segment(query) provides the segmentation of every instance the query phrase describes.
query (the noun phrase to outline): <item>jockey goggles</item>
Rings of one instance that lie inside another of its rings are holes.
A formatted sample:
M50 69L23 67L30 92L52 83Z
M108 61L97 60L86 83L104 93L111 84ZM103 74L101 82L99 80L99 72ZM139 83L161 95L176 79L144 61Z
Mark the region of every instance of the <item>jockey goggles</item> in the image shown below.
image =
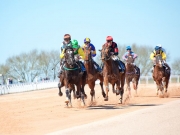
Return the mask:
M91 42L85 42L86 45L90 43Z
M64 38L64 41L70 41L70 38Z

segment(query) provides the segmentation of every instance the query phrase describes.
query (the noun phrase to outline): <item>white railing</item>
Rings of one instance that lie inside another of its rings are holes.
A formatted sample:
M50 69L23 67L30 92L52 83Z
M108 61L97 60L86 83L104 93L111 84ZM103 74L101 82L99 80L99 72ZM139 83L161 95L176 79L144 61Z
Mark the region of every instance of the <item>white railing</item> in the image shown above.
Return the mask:
M4 85L0 85L0 95L7 94L22 92L32 91L35 90L39 90L53 88L57 88L58 86L58 81L43 81L45 82L29 83L16 84ZM151 84L156 83L153 80L152 76L140 76L139 84ZM174 75L170 77L170 83L180 83L180 76L176 75ZM97 83L95 84L99 84L99 80L95 82Z
M139 84L150 84L155 83L152 77L153 76L140 76ZM180 83L180 76L176 75L172 75L171 77L170 75L170 79L169 82L172 83Z
M0 85L0 95L4 94L8 94L22 92L26 92L28 91L39 90L53 88L57 88L58 86L58 81L42 81L44 82L30 83L26 83L14 84L4 85Z

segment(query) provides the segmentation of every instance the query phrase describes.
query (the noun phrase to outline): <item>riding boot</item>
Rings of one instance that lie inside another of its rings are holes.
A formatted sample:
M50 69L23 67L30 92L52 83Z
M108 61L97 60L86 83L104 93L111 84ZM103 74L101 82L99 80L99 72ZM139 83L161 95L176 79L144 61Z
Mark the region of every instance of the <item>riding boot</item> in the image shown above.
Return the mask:
M123 73L124 73L125 69L124 65L123 65L122 61L119 60L118 63L120 64L118 64L120 72Z
M163 64L163 68L164 66L165 70L168 70L168 66L167 68L166 64Z
M139 74L139 70L137 66L135 64L134 68L135 70L135 74Z
M93 60L95 67L96 65L96 69L99 73L103 71L102 70L98 64L94 61Z
M80 60L79 62L81 71L80 74L83 74L86 70L84 65Z

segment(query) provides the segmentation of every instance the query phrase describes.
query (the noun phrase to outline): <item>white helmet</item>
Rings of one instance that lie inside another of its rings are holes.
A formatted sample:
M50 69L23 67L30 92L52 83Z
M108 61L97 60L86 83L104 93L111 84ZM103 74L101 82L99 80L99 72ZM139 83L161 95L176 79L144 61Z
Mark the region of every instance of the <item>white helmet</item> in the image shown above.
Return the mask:
M162 45L160 44L156 45L159 47L162 47Z

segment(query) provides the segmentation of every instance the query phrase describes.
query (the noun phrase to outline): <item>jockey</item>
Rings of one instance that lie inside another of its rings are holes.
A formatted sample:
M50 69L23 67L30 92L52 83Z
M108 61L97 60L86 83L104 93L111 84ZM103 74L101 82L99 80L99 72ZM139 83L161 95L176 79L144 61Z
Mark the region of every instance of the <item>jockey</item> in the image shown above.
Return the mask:
M78 65L79 65L80 65L81 71L82 72L86 71L85 68L84 64L80 61L79 60L80 59L84 60L85 57L84 52L80 46L78 45L78 41L76 40L72 40L71 43L71 45L74 51L74 56L77 60L76 59ZM62 67L64 65L64 61L63 61L60 67L60 71L59 76L61 74L63 70ZM60 58L63 59L64 59L64 55L65 47L60 55ZM80 63L78 64L78 61Z
M77 59L78 57L77 64L79 62L79 64L81 68L81 69L82 74L85 70L86 71L85 67L82 61L78 61L80 60L78 59L84 60L85 56L83 49L78 45L78 41L77 40L73 40L72 43L72 47L74 50L74 54Z
M65 34L64 36L64 40L61 44L61 48L60 53L61 54L63 50L66 46L72 46L71 39L71 38L70 34ZM60 73L61 75L62 71L61 69L63 64L64 64L63 57L60 62L60 69L58 73L58 77L60 78Z
M165 69L168 69L169 67L165 61L166 61L166 54L163 50L162 52L162 48L158 46L156 46L154 50L150 55L150 58L153 62L154 63L152 71L153 71L153 70L155 66L155 57L158 53L159 54L162 56L163 63L163 67L164 65Z
M110 47L110 51L111 55L115 55L117 59L120 72L124 73L125 72L125 68L122 61L117 57L118 55L118 50L117 43L115 42L113 42L113 37L111 36L107 36L106 39L106 43L104 45L106 44L107 45Z
M85 38L84 41L84 45L83 43L82 49L84 50L85 47L91 47L91 54L92 58L96 56L96 51L95 47L91 42L90 38ZM102 70L98 64L93 60L94 65L95 69L99 72L103 71Z
M125 52L125 53L122 57L123 60L127 61L128 56L129 54L132 55L132 56L134 60L139 56L133 52L132 53L131 46L127 46L126 48L127 52ZM139 70L138 68L135 64L134 62L133 64L136 71L137 74Z
M66 46L71 46L72 45L71 41L71 37L70 34L65 34L64 36L64 40L61 45L61 53Z

